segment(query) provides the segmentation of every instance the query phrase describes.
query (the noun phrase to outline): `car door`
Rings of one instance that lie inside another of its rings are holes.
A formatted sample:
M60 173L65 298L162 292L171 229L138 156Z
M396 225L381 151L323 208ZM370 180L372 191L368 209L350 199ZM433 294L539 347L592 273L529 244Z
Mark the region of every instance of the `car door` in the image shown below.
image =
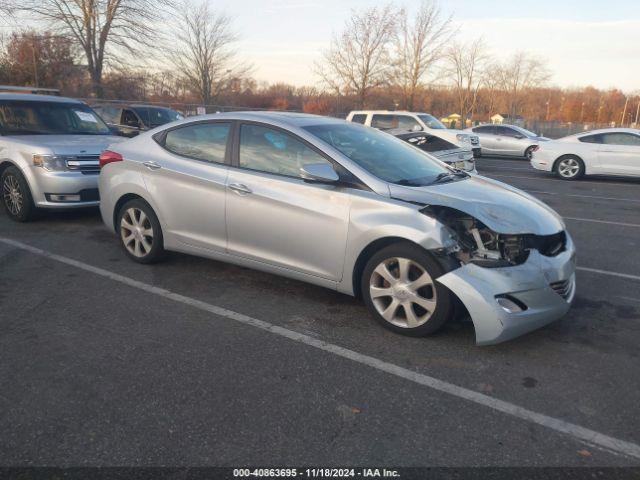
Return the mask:
M221 252L226 252L227 239L225 217L226 185L229 159L227 146L231 141L231 122L214 121L185 124L166 131L158 141L162 149L160 154L145 162L145 183L162 216L167 231L179 242L185 245Z
M499 145L497 136L495 126L491 125L483 125L485 126L474 127L473 132L479 135L481 147L483 154L497 154Z
M126 108L122 109L119 128L121 135L129 137L133 137L139 134L143 127L143 124L133 110Z
M628 132L611 132L601 134L601 143L597 146L598 150L598 161L602 173L618 175L627 175L640 176L640 135Z
M512 128L504 126L496 126L498 147L498 151L500 155L511 156L521 156L524 154L523 139L524 136L519 132Z
M255 123L242 123L239 128L237 144L234 154L234 168L230 169L227 185L227 207L226 212L229 253L286 269L335 281L340 281L347 237L350 200L348 190L337 185L309 183L300 178L300 168L308 164L332 162L313 147L289 132L273 127Z

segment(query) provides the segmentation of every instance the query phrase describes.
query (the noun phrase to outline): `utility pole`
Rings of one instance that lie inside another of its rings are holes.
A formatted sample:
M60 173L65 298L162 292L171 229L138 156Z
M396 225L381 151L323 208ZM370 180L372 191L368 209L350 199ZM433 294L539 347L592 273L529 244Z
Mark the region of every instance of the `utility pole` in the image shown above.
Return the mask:
M35 34L31 39L32 60L33 64L34 75L35 87L39 87L39 81L37 64L36 57L36 52L35 43L36 39Z
M639 100L636 113L635 120L635 128L638 128L638 122L640 114L640 100Z

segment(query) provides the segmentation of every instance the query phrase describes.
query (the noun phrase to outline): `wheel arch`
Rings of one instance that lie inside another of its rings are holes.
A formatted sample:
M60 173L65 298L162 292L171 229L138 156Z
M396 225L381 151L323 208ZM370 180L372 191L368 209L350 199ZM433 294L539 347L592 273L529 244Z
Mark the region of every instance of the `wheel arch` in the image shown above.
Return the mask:
M434 254L432 250L427 249L418 243L408 238L395 236L386 236L371 241L359 254L354 264L351 281L354 296L358 299L361 295L361 284L363 271L369 259L379 251L384 248L399 243L406 243L418 247L442 266L446 273L455 268L448 257Z
M128 201L138 199L143 201L148 204L152 208L148 201L140 195L135 193L128 193L123 195L118 199L114 205L113 213L112 217L113 226L115 231L118 231L117 220L118 215L123 205L127 203Z

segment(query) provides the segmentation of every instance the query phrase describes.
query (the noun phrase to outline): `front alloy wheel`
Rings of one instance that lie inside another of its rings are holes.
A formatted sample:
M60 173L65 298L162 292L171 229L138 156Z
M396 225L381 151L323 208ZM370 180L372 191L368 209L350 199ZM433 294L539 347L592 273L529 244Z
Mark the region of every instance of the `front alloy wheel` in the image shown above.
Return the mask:
M36 211L30 191L27 182L21 172L15 166L9 166L2 174L0 178L2 200L9 217L14 220L20 222L26 222L34 218Z
M374 305L378 313L388 322L398 327L405 328L415 328L425 324L435 311L437 304L437 294L431 277L421 265L407 258L389 258L380 263L374 270L370 279L369 292Z
M583 175L584 171L584 167L580 159L571 156L563 158L559 161L556 167L556 172L561 179L568 180L573 180L579 178Z
M361 292L364 300L375 319L385 327L395 332L411 336L422 336L434 333L448 320L454 316L452 294L442 285L437 283L436 279L445 273L443 267L426 251L417 245L407 242L401 242L381 249L369 259L363 270L361 284Z

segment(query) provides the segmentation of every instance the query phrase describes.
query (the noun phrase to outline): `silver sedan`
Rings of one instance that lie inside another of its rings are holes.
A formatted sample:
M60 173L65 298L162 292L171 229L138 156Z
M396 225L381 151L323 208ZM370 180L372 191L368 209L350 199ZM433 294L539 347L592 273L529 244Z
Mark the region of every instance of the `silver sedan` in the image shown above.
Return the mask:
M559 319L569 310L575 291L574 245L560 217L548 207L527 194L501 183L450 168L402 140L362 125L311 115L266 112L236 113L203 116L169 124L118 145L101 156L100 192L102 217L107 227L117 234L126 255L136 262L151 263L160 260L167 249L230 262L319 285L362 298L377 321L392 331L414 336L432 334L453 317L458 300L465 306L475 326L477 344L492 344L507 340Z
M466 130L477 134L480 139L482 155L522 157L531 160L533 152L539 144L550 140L518 126L512 125L495 125L490 124L473 127Z

